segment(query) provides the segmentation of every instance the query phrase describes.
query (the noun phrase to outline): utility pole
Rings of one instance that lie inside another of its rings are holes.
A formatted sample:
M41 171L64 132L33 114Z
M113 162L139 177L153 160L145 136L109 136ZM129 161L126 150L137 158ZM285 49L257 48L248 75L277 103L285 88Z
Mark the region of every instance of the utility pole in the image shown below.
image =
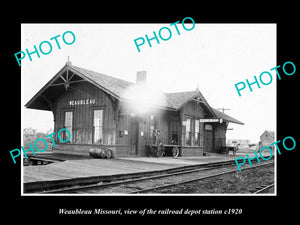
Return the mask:
M231 110L226 108L222 107L224 108L217 108L217 110L222 110L222 112L223 114L225 110ZM225 130L233 130L233 128L228 128Z
M217 108L217 110L222 110L222 112L223 114L225 110L229 110L231 109L221 108Z

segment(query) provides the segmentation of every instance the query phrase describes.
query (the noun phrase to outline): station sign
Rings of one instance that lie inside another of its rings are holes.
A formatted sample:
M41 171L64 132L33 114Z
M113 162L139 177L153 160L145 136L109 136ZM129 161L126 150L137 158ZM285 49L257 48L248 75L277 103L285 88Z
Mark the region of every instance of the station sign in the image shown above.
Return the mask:
M71 106L76 105L85 105L94 104L96 103L96 99L84 99L80 100L75 100L69 101L69 105Z
M219 120L221 119L217 119L213 118L215 119L200 119L200 122L223 122Z

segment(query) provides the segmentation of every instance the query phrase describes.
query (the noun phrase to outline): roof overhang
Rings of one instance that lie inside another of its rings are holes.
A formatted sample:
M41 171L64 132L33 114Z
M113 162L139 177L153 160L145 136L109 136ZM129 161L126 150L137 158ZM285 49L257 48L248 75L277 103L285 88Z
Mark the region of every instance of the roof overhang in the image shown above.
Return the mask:
M72 84L82 82L88 82L102 89L103 91L116 98L119 99L120 97L110 91L75 69L70 66L67 63L56 75L37 92L25 105L25 107L33 109L53 111L53 104L58 97L67 91L67 90Z
M200 104L201 104L210 112L212 117L216 117L216 115L214 111L208 103L198 88L193 95L192 95L176 109L180 110L178 109L180 109L189 102L191 101L195 101Z
M68 88L72 88L74 83L84 82L88 82L94 85L102 90L110 96L121 101L128 102L128 99L123 99L121 92L109 87L114 84L115 80L111 81L110 83L106 84L96 79L92 71L88 71L78 67L72 66L70 63L66 63L66 65L48 82L24 105L28 108L41 110L54 111L54 104L57 98L66 92ZM166 99L166 105L152 105L155 107L162 109L173 111L177 111L184 107L188 102L192 101L196 101L199 105L201 104L209 113L210 118L215 118L221 119L226 122L229 122L244 125L244 123L225 114L211 107L206 100L198 88L189 95L185 96L179 103L174 103L173 105L172 99L168 99L167 95L165 95ZM127 81L126 83L122 85L122 88L126 88L129 84Z
M226 114L221 112L216 109L212 108L215 113L217 118L221 119L225 122L229 122L237 124L244 125L244 123Z

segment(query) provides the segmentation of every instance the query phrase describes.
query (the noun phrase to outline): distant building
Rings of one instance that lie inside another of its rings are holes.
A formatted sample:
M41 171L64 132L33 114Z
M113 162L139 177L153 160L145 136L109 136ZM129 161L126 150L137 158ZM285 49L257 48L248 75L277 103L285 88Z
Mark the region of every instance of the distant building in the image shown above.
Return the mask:
M250 140L244 139L228 139L227 144L228 145L236 145L238 144L242 147L248 147L249 143L250 145Z
M35 138L36 134L36 130L31 128L24 128L23 131L23 138L26 140L33 140Z
M274 131L265 130L260 137L260 145L261 147L265 146L269 146L273 143L275 138L275 134Z
M28 128L24 128L23 131L23 147L26 149L30 148L29 147L28 143L30 143L34 142L34 141L36 138L36 129Z

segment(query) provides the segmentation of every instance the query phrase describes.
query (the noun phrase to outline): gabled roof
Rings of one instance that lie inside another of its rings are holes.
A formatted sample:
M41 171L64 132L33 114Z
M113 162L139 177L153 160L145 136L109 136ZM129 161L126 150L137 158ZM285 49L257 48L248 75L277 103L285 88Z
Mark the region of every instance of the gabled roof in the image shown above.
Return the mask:
M265 130L260 137L264 135L266 133L270 135L271 137L275 137L275 132L270 130Z
M169 102L171 102L173 106L177 111L190 101L192 100L196 100L198 102L203 103L205 107L209 110L213 117L215 117L216 116L214 112L198 88L194 91L183 92L169 93L165 93L165 95Z
M195 91L188 91L190 92L185 92L167 93L165 94L167 98L171 103L174 108L178 109L180 108L187 102L195 95Z
M137 84L100 73L89 70L72 65L68 61L65 66L45 85L40 90L32 99L27 102L25 106L29 108L45 110L52 110L52 103L60 94L64 93L67 88L74 83L86 81L91 83L117 99L122 100L127 100L122 97L126 89L131 86ZM159 105L159 106L167 109L176 111L181 109L186 104L192 100L194 100L204 105L212 115L212 118L219 118L225 121L239 124L243 124L243 123L211 107L198 88L194 91L170 93L162 93L165 97L164 105Z
M198 101L203 103L207 108L213 112L212 115L214 115L215 118L223 119L223 121L228 122L244 125L244 123L228 115L217 110L210 106L198 88L194 91L184 92L170 93L166 93L167 98L173 105L177 110L181 108L188 102L198 97Z
M74 73L79 73L90 80L95 81L96 85L114 95L115 97L120 98L125 90L131 85L134 85L134 83L120 79L110 76L100 73L85 69L76 66L70 65L69 64L69 68L73 69Z
M135 84L134 83L96 72L71 65L70 63L66 63L66 64L47 84L43 86L37 94L30 100L24 105L29 108L44 110L51 110L51 101L61 94L66 91L66 83L71 84L77 82L86 81L91 83L109 94L117 99L121 99L121 96L128 86Z

